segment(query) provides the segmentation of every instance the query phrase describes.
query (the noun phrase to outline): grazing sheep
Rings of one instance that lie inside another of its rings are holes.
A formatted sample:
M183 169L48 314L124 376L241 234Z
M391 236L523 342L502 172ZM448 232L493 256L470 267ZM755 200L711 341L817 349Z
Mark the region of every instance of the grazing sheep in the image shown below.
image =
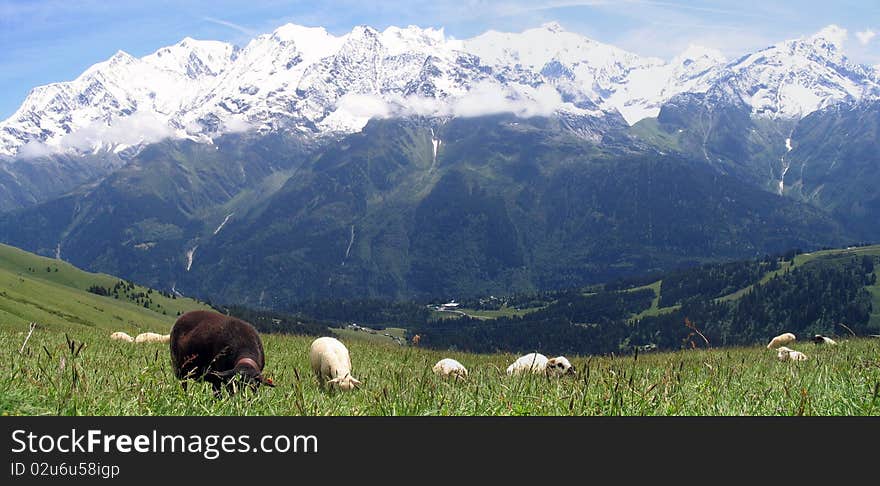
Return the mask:
M525 372L530 372L535 374L544 373L548 360L545 356L539 353L530 353L520 357L516 360L505 370L508 375L518 375Z
M555 376L561 376L571 374L575 374L576 371L567 358L561 356L549 359L545 367L545 371L548 375Z
M560 356L550 359L539 353L529 353L519 358L506 369L507 375L518 375L525 372L530 372L534 374L545 374L548 376L558 376L575 373L575 369L565 357Z
M165 343L170 341L170 335L164 335L156 333L150 332L146 332L137 335L134 339L134 342L139 343Z
M113 340L119 340L127 342L134 342L134 338L128 334L124 332L119 331L111 334L110 337Z
M788 344L795 341L797 337L792 333L783 333L773 338L767 346L768 349L774 349Z
M432 369L433 373L444 377L453 376L459 379L465 379L468 375L468 371L461 363L454 359L448 358L444 358L437 362Z
M784 346L782 346L777 349L777 358L781 361L803 361L808 359L807 355L806 355L801 352L793 350Z
M817 334L811 339L813 343L818 344L836 345L838 343L831 338Z
M343 391L349 391L362 383L351 375L351 361L349 352L343 343L332 337L321 337L312 342L309 355L311 367L321 385L330 388L336 388Z
M260 337L253 325L242 320L215 312L198 310L187 312L178 318L170 333L170 349L174 373L186 390L186 379L202 380L211 383L216 397L220 396L221 386L225 384L229 393L234 391L232 380L238 374L255 392L261 384L274 387L272 380L264 377L262 373L265 363L264 351Z

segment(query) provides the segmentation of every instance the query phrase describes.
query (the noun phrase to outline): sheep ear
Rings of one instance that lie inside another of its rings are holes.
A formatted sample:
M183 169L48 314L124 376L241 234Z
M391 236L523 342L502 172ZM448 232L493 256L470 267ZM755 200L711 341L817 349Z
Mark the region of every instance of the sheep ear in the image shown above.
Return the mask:
M363 383L352 376L350 376L350 380L353 385L358 386L362 384Z
M271 387L275 387L275 385L271 378L265 377L262 375L260 375L260 379L261 383L267 386Z

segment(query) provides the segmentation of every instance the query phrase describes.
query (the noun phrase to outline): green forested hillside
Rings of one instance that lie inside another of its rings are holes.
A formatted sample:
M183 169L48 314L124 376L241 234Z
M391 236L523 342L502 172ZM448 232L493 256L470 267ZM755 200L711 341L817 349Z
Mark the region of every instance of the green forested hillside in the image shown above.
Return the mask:
M833 336L860 336L880 334L877 269L880 262L880 246L864 246L805 254L763 258L758 260L699 266L654 276L657 280L649 284L633 278L631 285L616 283L596 292L584 293L573 291L555 299L539 310L517 317L504 317L489 321L464 317L427 323L410 329L410 334L420 334L423 345L440 348L451 347L473 351L512 350L527 351L549 346L565 351L595 354L632 352L638 349L670 349L759 344L783 332L792 332L804 339L816 333Z
M63 257L82 268L109 273L167 290L174 286L185 295L287 311L304 301L341 298L424 299L460 298L572 288L697 263L747 258L797 247L839 246L856 238L844 227L818 209L744 182L732 169L736 161L706 163L703 154L692 150L666 151L632 139L622 127L597 138L581 136L558 118L523 118L503 115L477 118L372 120L363 130L312 150L296 138L247 136L217 138L214 146L172 140L148 147L128 165L97 184L55 200L0 217L0 240L51 257L59 248ZM676 132L668 122L659 129Z

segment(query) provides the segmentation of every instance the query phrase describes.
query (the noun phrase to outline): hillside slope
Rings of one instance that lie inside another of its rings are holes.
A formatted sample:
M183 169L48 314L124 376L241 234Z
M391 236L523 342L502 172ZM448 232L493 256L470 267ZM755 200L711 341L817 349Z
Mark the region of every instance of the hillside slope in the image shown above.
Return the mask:
M26 330L30 322L36 322L40 329L69 330L92 328L110 331L124 331L132 335L145 331L168 332L178 314L189 310L210 308L206 304L187 298L179 298L128 282L117 287L118 298L113 296L113 287L123 281L110 275L85 272L65 262L35 255L6 245L0 245L0 329ZM99 295L87 289L108 288L108 296Z
M315 152L302 153L297 141L259 137L227 138L211 151L191 142L169 143L146 150L127 166L99 184L47 203L0 216L0 241L47 256L55 255L60 244L61 256L82 268L114 274L152 286L219 301L284 310L306 299L365 297L393 299L459 297L567 288L698 262L748 258L789 249L840 245L854 239L846 229L815 208L750 186L692 157L630 150L625 141L611 137L596 145L563 129L564 119L496 116L438 122L418 119L370 121L365 130ZM282 149L285 158L272 156Z

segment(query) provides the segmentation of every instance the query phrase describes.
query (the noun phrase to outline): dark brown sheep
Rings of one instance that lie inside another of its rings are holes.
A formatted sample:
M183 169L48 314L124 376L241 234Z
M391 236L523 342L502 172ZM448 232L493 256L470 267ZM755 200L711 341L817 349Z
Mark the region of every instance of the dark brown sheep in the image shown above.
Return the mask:
M233 379L238 374L254 391L262 384L274 386L271 380L263 376L262 371L265 364L262 342L254 326L242 320L215 312L202 310L187 312L178 318L170 332L170 352L175 375L186 389L187 379L203 380L212 384L215 396L219 397L222 385L226 384L230 394L234 391Z

